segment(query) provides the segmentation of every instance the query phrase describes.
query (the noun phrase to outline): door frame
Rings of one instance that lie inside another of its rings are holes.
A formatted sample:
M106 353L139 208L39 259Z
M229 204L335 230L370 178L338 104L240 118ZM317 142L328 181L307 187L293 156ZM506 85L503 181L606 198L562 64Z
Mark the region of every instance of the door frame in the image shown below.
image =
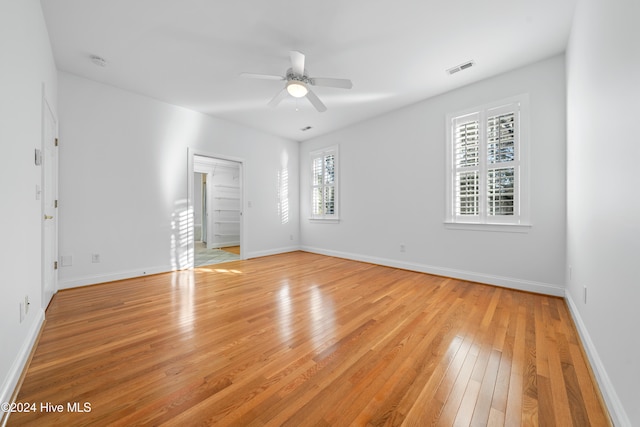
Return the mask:
M58 211L57 207L59 170L59 158L58 147L55 142L58 137L58 120L46 96L43 87L42 104L42 126L41 157L42 161L41 168L41 190L40 194L41 206L41 299L42 310L46 310L51 300L58 290L58 269L46 264L58 262ZM47 144L53 143L53 164L46 164L49 160L46 154ZM47 233L46 215L51 214L53 222L51 235ZM52 120L53 136L53 141L47 140L49 133L47 128L49 124L48 119ZM54 207L47 207L47 191L49 187L51 192L51 199L54 203ZM51 250L50 260L46 255L47 249ZM47 173L45 168L52 168L51 174ZM46 182L51 176L52 182ZM48 283L52 285L47 289ZM54 209L50 213L49 209ZM51 273L51 277L46 276Z
M235 162L239 164L240 198L240 260L245 259L245 250L247 238L245 231L245 211L244 207L245 193L244 177L245 171L245 160L241 158L213 153L195 149L188 147L187 182L187 207L190 213L190 229L193 230L194 224L193 216L194 202L194 157L206 157L219 160ZM195 262L195 237L193 232L189 233L187 242L189 249L188 264L189 268L194 268Z

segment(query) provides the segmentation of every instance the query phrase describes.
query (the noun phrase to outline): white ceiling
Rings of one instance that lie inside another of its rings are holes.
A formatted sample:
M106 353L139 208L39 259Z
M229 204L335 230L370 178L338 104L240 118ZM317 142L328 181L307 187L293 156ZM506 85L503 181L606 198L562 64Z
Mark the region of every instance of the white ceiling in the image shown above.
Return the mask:
M563 52L567 42L576 0L234 0L41 0L57 66L61 70L298 141L315 137L493 75ZM240 79L238 73L247 72L283 75L290 66L289 50L297 50L306 54L306 67L310 76L348 78L354 83L351 90L314 87L314 91L329 109L323 113L317 112L306 99L285 99L275 110L266 104L285 85L281 81ZM450 77L444 70L473 59L477 65ZM91 63L90 55L102 56L108 63L103 69ZM312 130L300 131L310 125Z

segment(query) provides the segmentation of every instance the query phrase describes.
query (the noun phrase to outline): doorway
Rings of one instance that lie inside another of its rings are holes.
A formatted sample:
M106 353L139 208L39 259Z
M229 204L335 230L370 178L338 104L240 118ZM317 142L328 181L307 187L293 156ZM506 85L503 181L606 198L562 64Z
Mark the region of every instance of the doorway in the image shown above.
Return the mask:
M190 174L191 188L190 192L193 210L193 266L198 267L242 259L242 232L243 228L242 203L242 162L226 158L210 156L199 154L192 154L192 161L193 166Z

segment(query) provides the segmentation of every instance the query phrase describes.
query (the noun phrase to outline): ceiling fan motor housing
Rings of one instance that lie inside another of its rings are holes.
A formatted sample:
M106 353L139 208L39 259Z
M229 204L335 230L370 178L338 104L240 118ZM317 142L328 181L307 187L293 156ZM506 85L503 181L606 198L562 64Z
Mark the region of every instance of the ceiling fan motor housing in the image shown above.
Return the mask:
M291 70L293 69L288 69L286 75L286 80L289 81L296 81L301 82L305 84L313 84L312 79L311 79L307 76L307 72L305 68L304 73L305 74L301 75L296 74Z

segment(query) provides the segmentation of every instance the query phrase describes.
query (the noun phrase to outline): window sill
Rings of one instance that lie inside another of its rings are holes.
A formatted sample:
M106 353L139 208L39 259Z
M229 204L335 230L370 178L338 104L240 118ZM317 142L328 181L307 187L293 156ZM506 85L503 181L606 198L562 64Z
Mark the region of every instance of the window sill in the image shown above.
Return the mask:
M446 229L459 230L484 231L493 232L527 233L531 230L531 224L502 224L494 223L490 224L484 223L472 223L450 222L445 222L444 225Z
M341 219L337 218L309 218L309 222L314 223L339 223Z

